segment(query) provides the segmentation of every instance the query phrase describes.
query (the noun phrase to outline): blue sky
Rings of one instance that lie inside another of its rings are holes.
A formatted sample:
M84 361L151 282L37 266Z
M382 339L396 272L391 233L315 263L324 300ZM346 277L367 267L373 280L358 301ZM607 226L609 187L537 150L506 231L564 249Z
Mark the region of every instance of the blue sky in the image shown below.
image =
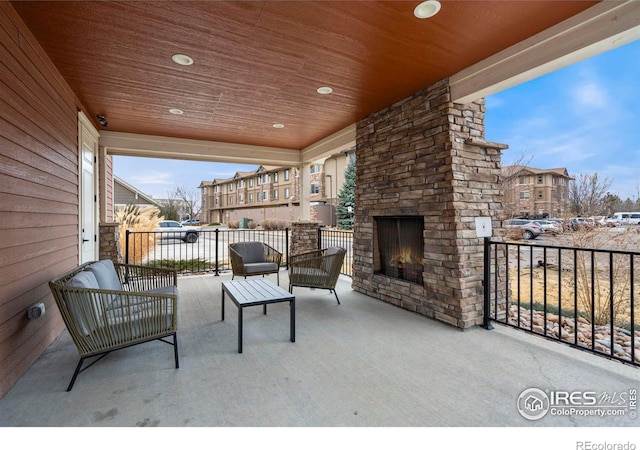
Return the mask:
M507 144L510 148L503 153L503 165L520 159L534 167L544 169L565 167L571 176L597 173L600 178L609 178L612 182L610 191L623 198L637 199L640 188L640 40L618 48L486 98L487 110L485 124L486 140Z
M602 178L609 178L612 183L610 191L624 199L628 198L636 199L640 192L640 41L629 44L512 88L487 97L486 140L507 144L510 148L503 153L503 165L519 160L541 169L565 167L571 176L596 173ZM115 175L155 198L164 198L178 186L196 190L201 181L230 177L238 170L254 170L255 166L115 156L114 161Z

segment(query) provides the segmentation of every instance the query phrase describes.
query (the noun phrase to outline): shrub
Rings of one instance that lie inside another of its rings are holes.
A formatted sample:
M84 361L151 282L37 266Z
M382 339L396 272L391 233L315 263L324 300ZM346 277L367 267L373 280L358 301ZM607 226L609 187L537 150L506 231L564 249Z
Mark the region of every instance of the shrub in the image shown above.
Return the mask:
M151 232L158 228L159 224L164 218L159 216L160 210L154 206L145 206L127 205L126 207L115 214L114 221L121 224L120 241L120 247L123 254L126 250L126 229L135 232ZM129 242L128 255L130 264L140 264L148 254L155 247L155 235L153 233L135 235Z
M283 230L289 226L289 224L286 220L276 219L265 219L260 223L261 227L265 230Z

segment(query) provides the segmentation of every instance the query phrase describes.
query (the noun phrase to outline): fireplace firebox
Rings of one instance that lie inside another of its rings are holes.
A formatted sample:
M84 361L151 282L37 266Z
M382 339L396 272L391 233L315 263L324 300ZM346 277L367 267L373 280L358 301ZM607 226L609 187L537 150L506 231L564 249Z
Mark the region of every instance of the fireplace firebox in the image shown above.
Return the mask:
M424 219L420 216L386 216L384 217L375 217L375 228L377 236L376 249L376 273L414 283L423 284L424 258Z

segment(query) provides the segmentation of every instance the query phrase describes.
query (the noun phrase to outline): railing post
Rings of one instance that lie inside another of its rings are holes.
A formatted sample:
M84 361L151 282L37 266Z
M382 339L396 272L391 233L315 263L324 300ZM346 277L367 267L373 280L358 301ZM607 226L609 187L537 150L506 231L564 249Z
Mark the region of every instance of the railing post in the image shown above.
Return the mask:
M491 257L490 259L491 242L489 237L484 237L484 307L483 328L490 330L494 328L491 324L490 312L491 274Z
M319 226L318 229L318 240L317 238L318 244L318 250L322 249L322 226Z
M219 257L218 253L219 235L219 228L215 228L215 250L214 254L215 260L215 276L219 276Z
M126 230L125 245L125 264L129 264L129 248L130 230L128 229Z
M286 268L288 272L289 266L289 229L287 226L285 229L285 248Z

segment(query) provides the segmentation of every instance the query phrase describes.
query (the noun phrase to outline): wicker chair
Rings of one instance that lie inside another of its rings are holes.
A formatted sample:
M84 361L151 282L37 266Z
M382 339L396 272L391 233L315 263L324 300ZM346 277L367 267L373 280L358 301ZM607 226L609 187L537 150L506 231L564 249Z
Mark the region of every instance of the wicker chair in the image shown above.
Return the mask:
M256 275L264 275L273 273L277 274L277 282L279 286L279 273L282 257L282 253L265 243L249 241L229 244L229 251L233 273L232 280L236 275L245 277Z
M68 331L80 355L80 359L67 390L71 390L78 375L110 352L154 340L160 340L174 346L175 367L179 369L177 338L177 321L178 305L177 274L175 270L113 263L109 260L83 264L51 281L49 285ZM83 364L87 358L94 358L84 369ZM172 342L163 338L173 336Z
M289 263L289 292L292 293L294 286L324 289L327 289L334 293L338 304L340 304L335 288L345 256L346 252L345 248L335 247L330 247L325 249L308 252L296 255L291 257Z

